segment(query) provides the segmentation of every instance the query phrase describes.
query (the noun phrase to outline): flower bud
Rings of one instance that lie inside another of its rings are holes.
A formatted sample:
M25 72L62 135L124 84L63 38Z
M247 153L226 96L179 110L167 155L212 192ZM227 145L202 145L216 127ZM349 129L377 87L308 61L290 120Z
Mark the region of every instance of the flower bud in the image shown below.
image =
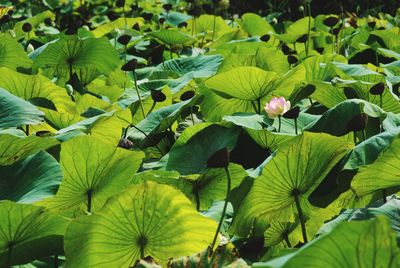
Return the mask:
M129 149L133 147L133 142L126 138L121 138L119 141L118 145L116 146L118 147L126 149Z
M29 43L26 49L26 52L29 53L33 52L35 50L32 44Z

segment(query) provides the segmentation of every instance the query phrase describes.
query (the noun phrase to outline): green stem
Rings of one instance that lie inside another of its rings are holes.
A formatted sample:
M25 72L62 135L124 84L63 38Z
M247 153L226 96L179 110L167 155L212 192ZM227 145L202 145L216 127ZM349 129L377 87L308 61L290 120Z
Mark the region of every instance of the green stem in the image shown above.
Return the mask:
M146 116L146 117L152 112L156 105L156 103L154 100L153 103L151 107Z
M380 108L384 107L383 106L383 94L380 94Z
M284 240L289 248L291 248L292 247L289 239L287 231L285 231L283 235Z
M213 15L213 22L212 37L212 43L214 40L215 35L216 21L216 17L217 16Z
M298 194L295 194L294 197L295 202L298 213L299 218L301 226L302 234L305 245L308 242L306 230L305 221L303 213L301 207Z
M14 244L13 246L13 242L9 242L8 246L7 257L6 267L13 267L11 266L12 264L12 251Z
M135 71L133 71L134 80L135 88L139 101L143 117L144 118L146 117L142 101L141 95L140 95L137 83L137 76Z
M26 125L26 131L25 132L28 137L29 135L29 125Z
M362 136L363 140L361 141L365 141L366 139L366 133L364 129L362 131Z
M310 39L311 23L311 9L310 2L308 2L307 5L307 9L309 18L308 23L308 31L306 45L306 57L308 56L309 46Z
M295 135L299 134L298 133L297 124L297 118L294 119L295 131Z
M383 203L386 203L387 201L387 193L386 189L382 189L382 191Z
M258 114L262 113L261 112L261 99L259 99L261 98L257 99L257 101L258 107L257 105L258 109Z
M353 139L355 146L357 143L357 138L356 131L353 131Z
M281 130L281 116L278 116L278 132L282 131Z
M256 114L257 112L258 114L256 106L254 102L255 101L251 101L251 103Z
M54 268L58 268L59 266L58 259L58 255L54 255Z
M227 176L227 191L224 205L220 220L214 237L213 241L211 245L211 249L213 250L219 234L221 228L224 220L228 204L230 198L231 184L231 179L228 167L227 166L224 168Z
M92 210L92 198L93 190L91 189L90 188L87 192L87 210L90 214Z
M143 131L137 127L132 124L129 126L132 127L139 131L141 133L148 139L152 142L152 139ZM159 147L155 144L156 149L157 149L163 157L164 154Z
M200 211L200 197L197 189L194 193L196 201L196 207L197 211Z

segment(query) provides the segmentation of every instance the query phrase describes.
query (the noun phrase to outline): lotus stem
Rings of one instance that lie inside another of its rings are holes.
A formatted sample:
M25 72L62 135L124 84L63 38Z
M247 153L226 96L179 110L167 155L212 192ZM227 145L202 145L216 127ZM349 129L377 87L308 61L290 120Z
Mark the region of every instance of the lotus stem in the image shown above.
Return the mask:
M6 267L12 267L12 253L13 247L13 245L14 247L13 242L9 242L8 246L7 257Z
M93 190L91 189L90 188L87 192L87 209L88 213L91 213L92 211L92 198Z
M298 213L299 218L301 226L302 234L305 245L308 242L306 230L305 221L303 213L301 207L299 199L299 195L297 194L295 194L294 197L295 202Z
M288 231L286 231L283 233L283 237L285 242L290 249L292 246L289 239L288 235Z
M230 200L231 183L231 179L228 167L227 165L226 167L224 167L227 177L227 191L224 205L219 223L214 237L213 241L211 245L211 249L213 250L219 234L221 228L224 220L228 204L229 198Z
M383 106L383 94L378 95L380 96L380 108L384 107Z
M305 46L306 44L305 50L306 48L306 58L308 55L310 39L311 23L311 6L309 1L307 4L307 10L309 18L308 21L308 29L307 40Z
M294 119L295 131L295 135L298 135L297 121L297 118Z
M257 101L258 107L257 105L258 109L258 114L262 113L261 112L261 99L259 99L261 98L257 99Z
M364 129L362 131L362 138L363 140L361 141L365 141L366 139L366 133Z
M200 201L200 197L198 191L196 190L194 194L195 196L196 203L196 207L197 211L201 212L200 211L200 203L201 205Z
M153 140L143 131L137 127L132 124L130 124L130 127L132 127L139 131L141 133L148 139L151 141ZM155 146L158 151L159 151L162 156L165 154L161 151L161 150L156 144Z
M142 101L141 95L140 95L137 83L137 76L135 71L133 71L134 80L135 88L139 101L143 117L144 118L146 117Z
M58 255L56 255L58 254L54 255L54 268L58 268L59 266L58 259Z
M383 203L386 203L387 201L387 193L386 189L382 189L382 191Z
M152 112L156 105L156 103L154 100L153 103L151 107L146 116L146 117Z
M212 43L214 40L215 35L216 21L216 17L217 16L213 15L213 23L212 38Z
M282 131L281 130L281 116L278 116L278 132Z

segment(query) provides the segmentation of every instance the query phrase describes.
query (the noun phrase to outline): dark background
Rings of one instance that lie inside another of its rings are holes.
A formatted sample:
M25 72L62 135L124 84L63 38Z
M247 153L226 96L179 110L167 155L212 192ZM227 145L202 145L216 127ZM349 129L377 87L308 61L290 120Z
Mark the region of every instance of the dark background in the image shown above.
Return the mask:
M311 5L311 10L314 17L319 14L340 14L341 10L341 3L343 6L344 11L351 12L361 17L362 16L370 15L374 16L381 12L388 13L395 16L396 9L400 7L400 0L377 0L373 1L369 0L312 0ZM282 13L282 19L286 19L295 20L303 17L303 13L299 10L299 6L304 4L304 0L230 0L230 4L233 12L239 14L239 15L248 12L254 12L266 16L274 12Z

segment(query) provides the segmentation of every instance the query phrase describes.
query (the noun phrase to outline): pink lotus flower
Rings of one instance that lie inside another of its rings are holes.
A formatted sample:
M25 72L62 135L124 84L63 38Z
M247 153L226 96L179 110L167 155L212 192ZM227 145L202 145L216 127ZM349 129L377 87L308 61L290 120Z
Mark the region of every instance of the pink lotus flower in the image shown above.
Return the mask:
M270 118L275 118L282 115L288 111L290 110L291 106L290 101L286 101L284 97L278 97L280 98L274 97L265 105L265 110Z

